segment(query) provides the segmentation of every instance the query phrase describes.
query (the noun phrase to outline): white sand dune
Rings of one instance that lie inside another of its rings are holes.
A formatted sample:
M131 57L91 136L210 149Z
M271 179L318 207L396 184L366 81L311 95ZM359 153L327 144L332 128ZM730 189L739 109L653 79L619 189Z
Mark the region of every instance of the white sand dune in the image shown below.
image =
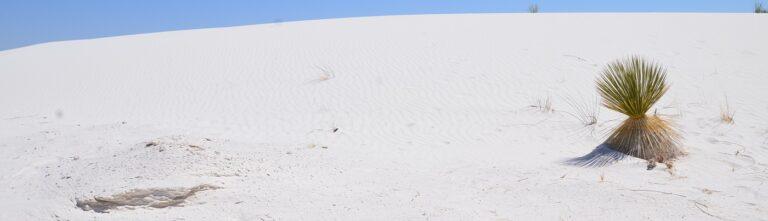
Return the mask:
M308 21L160 33L49 43L0 52L0 220L684 220L768 220L768 16L753 14L465 14L373 17ZM687 154L671 172L661 166L647 172L645 162L600 149L589 155L623 116L596 105L594 80L605 63L631 55L640 55L667 65L672 88L654 109L673 118L684 135ZM199 192L175 206L159 208L137 204L101 213L79 209L75 202L146 189L188 188L199 185L213 185L221 188ZM584 127L572 114L567 97L587 106L601 109L597 125ZM726 101L735 114L733 124L722 123L719 118ZM554 111L546 112L530 106L550 99Z

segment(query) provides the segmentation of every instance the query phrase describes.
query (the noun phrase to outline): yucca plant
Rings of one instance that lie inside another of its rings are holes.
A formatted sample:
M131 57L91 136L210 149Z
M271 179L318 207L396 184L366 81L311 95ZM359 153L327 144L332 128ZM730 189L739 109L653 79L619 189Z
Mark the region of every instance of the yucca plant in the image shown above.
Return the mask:
M768 10L765 9L762 2L756 1L755 3L755 7L754 12L757 13L768 13Z
M680 134L672 127L670 122L654 114L650 116L646 114L650 109L667 91L669 86L666 82L666 69L655 63L647 61L639 57L632 57L627 59L617 61L608 65L597 80L598 91L602 98L602 104L607 108L629 116L611 134L606 142L610 148L632 156L647 160L655 166L655 162L665 163L670 162L685 153L680 148Z
M528 12L531 13L537 13L539 12L539 8L538 4L531 4L530 6L529 4Z

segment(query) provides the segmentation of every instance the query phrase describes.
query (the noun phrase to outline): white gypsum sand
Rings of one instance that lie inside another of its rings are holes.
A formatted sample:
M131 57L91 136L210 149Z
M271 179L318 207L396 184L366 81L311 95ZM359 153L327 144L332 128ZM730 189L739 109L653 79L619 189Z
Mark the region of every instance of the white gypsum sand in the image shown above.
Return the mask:
M766 220L768 210L768 16L752 14L605 14L479 14L392 16L292 22L225 28L193 30L48 43L0 52L0 220L512 220ZM598 147L624 116L596 105L595 80L605 63L636 54L666 65L672 89L651 110L670 117L680 129L688 155L677 161L670 172L663 165L647 172L646 162ZM137 195L152 195L152 200L129 198L130 208L113 205L104 213L82 210L76 203L108 201ZM593 125L584 125L578 113L600 113ZM720 121L725 98L734 123ZM191 194L190 188L202 185L216 188ZM549 104L545 112L538 104Z

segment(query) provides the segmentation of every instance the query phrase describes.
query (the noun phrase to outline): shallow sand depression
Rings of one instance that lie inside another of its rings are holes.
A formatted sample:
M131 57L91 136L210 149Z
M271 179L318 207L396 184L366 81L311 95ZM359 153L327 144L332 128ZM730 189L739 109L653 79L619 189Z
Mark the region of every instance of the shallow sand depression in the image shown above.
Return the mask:
M237 27L180 31L49 43L0 52L0 199L0 220L504 220L764 220L768 215L768 48L767 16L750 14L605 14L476 14L389 16L292 22ZM672 119L683 135L687 155L676 162L673 171L661 166L646 171L646 162L601 147L609 130L625 117L597 105L594 80L605 63L631 55L639 55L666 65L671 89L651 110ZM579 106L601 110L594 124L585 125L578 113ZM734 111L733 123L720 120L723 109Z

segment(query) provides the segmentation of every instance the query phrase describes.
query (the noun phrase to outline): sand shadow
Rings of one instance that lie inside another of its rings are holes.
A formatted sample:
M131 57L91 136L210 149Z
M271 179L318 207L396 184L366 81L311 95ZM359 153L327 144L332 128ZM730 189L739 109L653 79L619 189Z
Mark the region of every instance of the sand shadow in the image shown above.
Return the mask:
M201 191L220 189L220 187L204 184L189 188L160 188L138 189L133 189L126 192L109 196L97 196L92 199L76 200L76 206L85 211L94 211L98 213L108 213L114 209L125 207L132 210L136 208L144 207L155 208L162 208L180 206L190 197Z
M570 159L564 161L563 164L567 165L592 168L608 166L620 161L629 156L623 153L614 150L610 148L607 144L603 143L598 146L591 152L583 156Z

